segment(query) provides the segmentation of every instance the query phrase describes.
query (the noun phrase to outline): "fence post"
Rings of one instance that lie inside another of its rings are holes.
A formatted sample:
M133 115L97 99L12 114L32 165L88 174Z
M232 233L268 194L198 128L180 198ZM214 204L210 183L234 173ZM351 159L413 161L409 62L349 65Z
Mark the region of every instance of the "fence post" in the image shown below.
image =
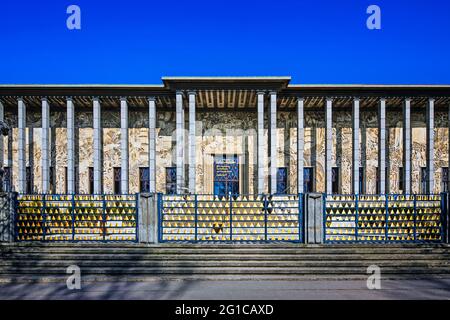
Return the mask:
M159 213L160 209L161 195L156 193L139 193L138 221L138 233L139 231L138 240L141 243L159 243L161 238L160 236L161 228Z
M386 193L385 198L385 233L385 242L388 242L388 238L389 222L389 197Z
M325 225L323 217L324 213L325 205L325 199L323 194L315 193L305 194L306 203L305 207L306 211L305 218L305 242L309 244L320 244L324 242L325 229Z
M75 196L76 195L72 194L71 208L71 212L72 228L72 240L74 243L75 239Z
M418 241L417 240L417 202L416 195L414 195L413 200L413 226L414 238L414 242Z
M197 194L195 194L195 203L194 205L195 207L194 216L195 214L194 223L195 240L197 243L198 239L198 227L197 229L198 221L198 203Z
M16 234L16 228L17 224L16 222L17 210L16 206L17 198L17 193L6 192L4 193L0 193L0 242L12 242L17 239Z
M140 236L139 233L140 215L139 210L139 193L136 193L135 196L135 213L134 217L135 221L135 242L138 243L139 243Z
M267 198L265 194L263 197L263 203L264 217L265 221L264 228L264 238L266 242L268 239L268 216L267 218L268 207Z
M299 241L300 243L304 242L303 225L303 221L302 217L303 213L303 195L304 194L300 193L298 195L298 225L299 223L298 229Z
M232 241L233 237L233 230L232 223L233 225L232 214L232 198L230 194L229 210L230 214L230 241Z
M358 241L359 217L359 195L357 194L355 194L355 239L356 243Z
M442 212L441 222L442 226L441 228L442 232L441 233L443 238L442 239L443 242L449 244L450 242L450 193L443 193L441 196L443 200L442 208L441 212Z
M106 242L106 231L107 233L106 224L106 202L105 195L104 195L100 198L102 198L102 220L103 241ZM95 200L95 197L94 198Z
M42 207L43 213L42 211L43 217L43 239L41 239L45 242L46 240L47 222L46 203L46 197L44 193L42 196L42 201L43 205Z

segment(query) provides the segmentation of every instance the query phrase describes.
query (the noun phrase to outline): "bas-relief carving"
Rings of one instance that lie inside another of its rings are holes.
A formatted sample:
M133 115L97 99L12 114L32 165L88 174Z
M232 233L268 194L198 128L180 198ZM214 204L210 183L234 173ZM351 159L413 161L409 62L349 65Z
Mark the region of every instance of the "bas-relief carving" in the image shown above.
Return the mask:
M365 188L362 192L373 194L377 192L377 179L378 157L378 136L379 132L378 127L378 114L374 111L367 111L365 112L361 112L360 117L360 130L361 152L361 165L364 169L364 176Z
M399 193L399 167L403 167L403 139L402 132L403 134L402 123L403 123L401 111L388 111L386 117L387 143L386 149L387 149L386 159L388 168L388 173L387 177L388 181L388 192L393 193Z
M305 133L305 152L304 157L305 161L304 165L306 167L310 166L314 168L315 188L316 192L325 192L325 115L323 112L311 111L305 111L304 119ZM296 117L296 113L292 113L292 117Z
M256 134L257 113L243 112L197 112L197 192L210 192L209 188L206 166L208 154L221 153L231 153L246 154L249 192L255 192L256 164L256 136L243 137L252 129ZM323 112L305 111L305 133L304 166L315 166L316 191L325 192L325 125ZM333 111L333 165L338 165L341 169L342 193L351 193L352 145L351 111ZM148 166L148 112L129 112L130 192L139 192L139 168ZM297 143L296 112L279 112L277 122L278 166L289 166L289 192L296 192L297 171L296 166L296 147ZM366 191L373 194L376 190L376 170L378 158L378 133L376 112L361 112L361 161L366 170ZM120 115L115 112L102 112L104 160L104 192L113 192L113 167L120 167ZM156 176L158 192L165 192L165 168L173 165L175 118L175 112L157 112L157 171ZM78 140L76 146L79 171L79 191L88 193L88 168L93 166L93 143L92 112L77 112L75 123ZM387 115L388 142L387 159L389 167L389 192L398 192L398 168L402 166L402 111L390 110ZM52 165L56 168L56 192L65 192L65 168L67 164L66 120L64 112L51 112ZM37 191L41 191L41 124L39 112L27 112L26 144L27 148L27 165L33 164L34 187ZM419 183L420 167L426 166L426 133L424 112L412 112L412 184L413 192L419 192ZM442 168L448 166L448 116L446 112L435 112L435 192L440 192ZM17 190L18 182L18 142L17 115L6 112L4 117L13 125L12 139L13 184ZM234 137L206 136L204 131L214 129L224 133L226 129L240 129L245 131ZM4 165L8 163L8 142L4 137ZM265 164L266 182L266 191L268 183L268 160ZM267 146L268 136L268 124L266 116L265 140ZM28 157L31 150L33 157Z
M106 193L114 193L114 167L121 167L121 161L120 128L103 128L103 191ZM131 162L131 156L130 159Z
M130 128L129 131L129 193L136 193L140 191L140 168L149 166L148 140L148 136L149 130L146 128Z
M78 128L79 143L78 141L79 146L77 150L79 153L78 159L79 158L78 164L79 172L79 193L89 193L89 167L93 167L93 138L94 130L90 128Z
M248 192L254 192L255 184L255 178L253 173L256 168L256 140L257 118L256 113L244 112L199 112L197 115L197 134L202 135L197 140L197 185L196 190L204 193L208 193L212 192L212 164L212 154L236 154L240 156L240 160L246 162L241 164L240 170L245 170L240 174L245 175L248 185ZM268 182L268 169L266 160L265 171L265 187L267 190ZM232 129L233 136L225 136L227 130ZM268 131L265 130L264 138L266 142Z
M157 112L156 131L156 190L163 193L167 190L165 185L166 177L165 168L175 166L175 146L174 142L176 123L175 112Z
M350 193L352 190L352 134L351 124L352 118L351 112L343 111L341 112L333 112L333 132L332 165L340 168L340 182L341 186L340 193Z
M434 136L434 143L435 149L434 153L435 159L434 163L435 169L435 176L434 193L439 193L442 189L442 167L449 167L449 127L448 112L435 112L434 119L435 123Z

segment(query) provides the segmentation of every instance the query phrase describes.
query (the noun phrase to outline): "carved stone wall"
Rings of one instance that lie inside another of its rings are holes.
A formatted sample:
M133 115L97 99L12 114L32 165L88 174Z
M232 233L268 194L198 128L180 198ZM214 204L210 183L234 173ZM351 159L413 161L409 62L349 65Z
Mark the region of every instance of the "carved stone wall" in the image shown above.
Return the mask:
M213 170L212 160L214 154L238 154L240 163L241 193L256 193L257 143L257 112L203 111L197 110L197 145L197 177L196 193L211 193L213 186ZM350 108L333 110L333 138L332 165L340 168L340 193L352 193L352 116ZM304 167L314 167L315 187L316 192L325 192L325 119L323 111L306 109L305 128ZM148 111L130 108L129 115L129 177L131 193L139 192L139 168L148 166ZM295 112L280 111L277 120L277 167L288 167L289 192L297 193L297 116ZM361 110L360 136L361 142L361 165L365 168L365 193L375 193L378 161L378 123L376 110ZM103 178L104 192L112 194L114 185L113 168L120 167L120 113L116 110L103 110L102 114L103 136ZM76 163L78 174L78 190L82 193L89 192L89 167L93 167L93 125L92 112L78 110L75 117L76 135ZM165 192L166 168L175 166L175 112L157 111L157 166L156 179L158 192ZM51 110L51 165L54 169L54 192L64 194L67 162L66 113ZM399 193L399 169L402 165L402 109L389 109L387 113L387 156L389 192ZM28 110L26 137L27 166L32 167L33 189L37 192L41 192L41 129L40 110ZM412 189L414 193L420 193L420 168L426 166L426 136L425 109L414 109L411 115L412 125ZM442 167L448 167L448 116L446 111L435 110L435 192L441 192ZM17 191L18 165L18 141L17 114L6 110L5 117L13 128L11 137L4 138L4 166L12 166L13 185ZM265 162L265 190L268 191L268 157ZM268 135L268 120L266 112L264 139L267 147ZM186 122L186 142L188 139L188 127Z

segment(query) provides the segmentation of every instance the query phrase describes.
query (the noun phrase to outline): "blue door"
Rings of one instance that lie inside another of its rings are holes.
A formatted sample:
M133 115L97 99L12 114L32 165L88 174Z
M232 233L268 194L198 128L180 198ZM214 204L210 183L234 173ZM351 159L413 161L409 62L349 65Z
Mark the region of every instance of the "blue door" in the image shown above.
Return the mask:
M214 194L219 196L236 195L239 193L239 166L238 159L237 155L230 156L222 155L216 155L214 158Z
M281 167L283 168L277 168L277 183L276 187L277 191L277 194L286 194L287 192L288 187L287 184L287 168L285 167Z

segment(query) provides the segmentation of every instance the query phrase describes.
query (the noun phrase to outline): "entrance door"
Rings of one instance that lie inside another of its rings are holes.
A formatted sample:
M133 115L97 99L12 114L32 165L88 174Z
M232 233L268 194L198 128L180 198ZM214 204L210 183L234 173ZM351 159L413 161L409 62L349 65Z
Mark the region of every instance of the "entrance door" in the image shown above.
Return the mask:
M236 195L239 193L239 170L238 155L214 155L214 194L219 196Z

